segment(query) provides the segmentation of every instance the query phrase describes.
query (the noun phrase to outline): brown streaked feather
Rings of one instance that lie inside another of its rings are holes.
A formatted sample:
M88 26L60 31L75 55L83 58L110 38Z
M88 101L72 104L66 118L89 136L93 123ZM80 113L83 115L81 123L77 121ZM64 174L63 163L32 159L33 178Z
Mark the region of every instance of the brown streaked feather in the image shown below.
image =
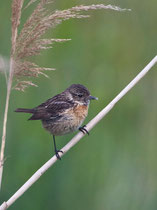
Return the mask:
M63 115L62 114L65 110L70 108L73 107L74 103L66 98L65 95L60 94L59 96L59 94L55 96L54 97L49 99L45 102L39 105L38 107L34 108L35 112L33 114L29 119L30 120L43 120L54 119L59 117L59 115ZM61 96L63 97L60 97Z

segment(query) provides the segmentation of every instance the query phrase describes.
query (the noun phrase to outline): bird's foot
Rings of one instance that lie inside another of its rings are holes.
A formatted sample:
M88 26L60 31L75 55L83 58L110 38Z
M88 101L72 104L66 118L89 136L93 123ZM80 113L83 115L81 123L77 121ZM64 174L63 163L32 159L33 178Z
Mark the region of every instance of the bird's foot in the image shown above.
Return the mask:
M61 160L61 158L59 154L59 152L63 153L63 151L59 150L55 150L55 153L58 160Z
M86 134L86 132L89 136L89 133L85 127L87 126L85 125L79 128L79 130L84 134Z

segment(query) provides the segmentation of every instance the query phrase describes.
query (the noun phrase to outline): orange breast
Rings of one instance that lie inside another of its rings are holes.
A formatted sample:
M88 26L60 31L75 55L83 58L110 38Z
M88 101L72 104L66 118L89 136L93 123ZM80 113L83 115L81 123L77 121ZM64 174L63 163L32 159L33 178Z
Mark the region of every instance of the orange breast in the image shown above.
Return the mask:
M82 105L78 105L74 107L74 111L75 115L78 120L79 121L83 121L87 115L88 113L88 106Z

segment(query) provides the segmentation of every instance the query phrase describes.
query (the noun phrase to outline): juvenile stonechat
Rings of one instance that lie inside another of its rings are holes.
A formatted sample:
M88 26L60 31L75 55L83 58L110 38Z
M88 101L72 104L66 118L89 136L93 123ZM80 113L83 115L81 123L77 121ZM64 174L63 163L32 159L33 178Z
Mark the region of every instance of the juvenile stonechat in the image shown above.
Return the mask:
M49 99L45 102L36 107L31 109L19 108L14 111L19 112L29 113L33 115L27 120L41 120L44 128L50 132L53 136L54 146L55 152L57 159L60 159L59 152L63 152L59 150L57 150L55 139L55 136L59 136L63 135L79 130L85 134L85 133L89 134L85 127L85 125L81 127L82 124L86 117L88 113L88 109L90 101L91 100L96 99L97 101L97 97L91 96L89 91L85 86L78 84L73 84L61 93Z

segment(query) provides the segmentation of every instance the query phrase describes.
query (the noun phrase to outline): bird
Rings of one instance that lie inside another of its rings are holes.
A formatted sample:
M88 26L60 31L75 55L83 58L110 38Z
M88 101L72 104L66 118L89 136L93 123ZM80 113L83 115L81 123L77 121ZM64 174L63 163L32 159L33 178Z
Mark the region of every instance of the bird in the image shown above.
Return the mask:
M89 135L89 133L85 127L86 127L86 125L82 126L83 121L84 121L87 116L88 112L88 108L91 100L98 100L98 98L91 95L88 89L84 86L80 84L72 84L72 85L62 92L47 100L43 103L36 107L31 109L23 108L17 108L14 112L19 112L32 114L32 116L27 120L41 120L43 127L53 135L53 139L55 155L56 155L57 159L61 159L59 152L63 153L63 151L57 149L56 145L55 136L61 136L78 130L84 133Z

